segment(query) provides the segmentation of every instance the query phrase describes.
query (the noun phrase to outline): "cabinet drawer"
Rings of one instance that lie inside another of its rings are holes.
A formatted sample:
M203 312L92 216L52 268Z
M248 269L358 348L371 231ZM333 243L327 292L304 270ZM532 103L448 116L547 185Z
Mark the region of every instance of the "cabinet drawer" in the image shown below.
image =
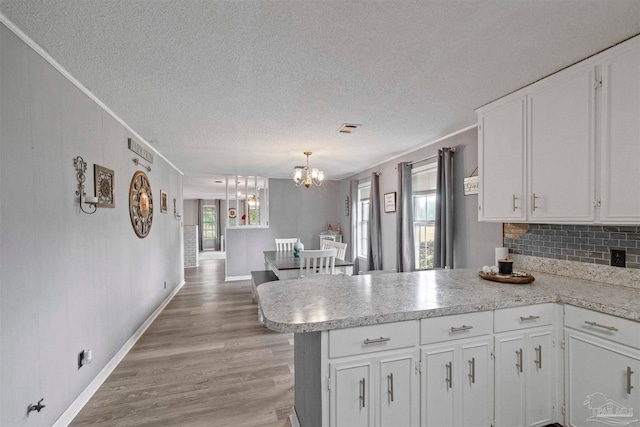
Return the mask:
M640 348L640 322L624 319L614 316L589 310L568 305L565 305L565 312L564 325L568 327L611 340L619 343L637 348Z
M475 337L492 333L492 325L493 313L489 311L478 312L422 319L420 329L420 344L427 344L464 338Z
M411 347L417 345L418 331L418 320L357 327L344 329L330 330L328 335L329 349L329 357L332 358L370 353L380 351Z
M496 310L494 314L494 332L500 332L554 324L556 309L555 304L543 304L523 306Z

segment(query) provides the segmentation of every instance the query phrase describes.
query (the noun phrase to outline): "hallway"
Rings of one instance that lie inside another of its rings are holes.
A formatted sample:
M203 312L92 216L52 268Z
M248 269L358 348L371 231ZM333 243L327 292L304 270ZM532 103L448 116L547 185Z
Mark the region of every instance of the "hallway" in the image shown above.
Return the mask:
M82 410L71 425L76 426L210 426L282 427L290 426L288 419L293 406L293 335L272 332L257 322L257 305L251 302L250 281L224 282L224 260L204 260L199 267L184 270L186 283Z

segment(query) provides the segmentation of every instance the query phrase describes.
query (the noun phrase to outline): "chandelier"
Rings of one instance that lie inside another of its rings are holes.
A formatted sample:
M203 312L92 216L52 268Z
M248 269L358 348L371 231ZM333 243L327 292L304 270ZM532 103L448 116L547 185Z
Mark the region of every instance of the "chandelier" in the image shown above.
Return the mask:
M293 179L294 183L299 187L303 185L308 188L312 185L320 186L324 180L324 173L316 168L310 169L309 164L309 157L313 152L304 152L307 158L306 167L300 166L295 166L294 178ZM307 172L303 180L303 171Z

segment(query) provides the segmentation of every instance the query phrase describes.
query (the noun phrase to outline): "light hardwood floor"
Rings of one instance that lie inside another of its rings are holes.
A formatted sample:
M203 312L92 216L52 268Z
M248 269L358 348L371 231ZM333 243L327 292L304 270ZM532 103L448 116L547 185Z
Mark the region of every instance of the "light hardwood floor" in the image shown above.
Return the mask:
M293 404L293 335L271 332L257 322L257 305L251 301L250 281L224 282L224 260L205 260L199 267L184 270L186 283L73 421L71 426L257 426L290 427L288 417L291 413Z

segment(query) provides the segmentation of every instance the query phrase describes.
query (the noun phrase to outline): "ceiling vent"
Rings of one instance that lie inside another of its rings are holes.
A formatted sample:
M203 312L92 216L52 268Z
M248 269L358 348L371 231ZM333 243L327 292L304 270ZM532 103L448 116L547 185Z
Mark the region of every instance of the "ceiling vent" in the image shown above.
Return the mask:
M339 132L349 134L356 130L356 129L362 125L358 124L353 124L345 123L340 127Z

